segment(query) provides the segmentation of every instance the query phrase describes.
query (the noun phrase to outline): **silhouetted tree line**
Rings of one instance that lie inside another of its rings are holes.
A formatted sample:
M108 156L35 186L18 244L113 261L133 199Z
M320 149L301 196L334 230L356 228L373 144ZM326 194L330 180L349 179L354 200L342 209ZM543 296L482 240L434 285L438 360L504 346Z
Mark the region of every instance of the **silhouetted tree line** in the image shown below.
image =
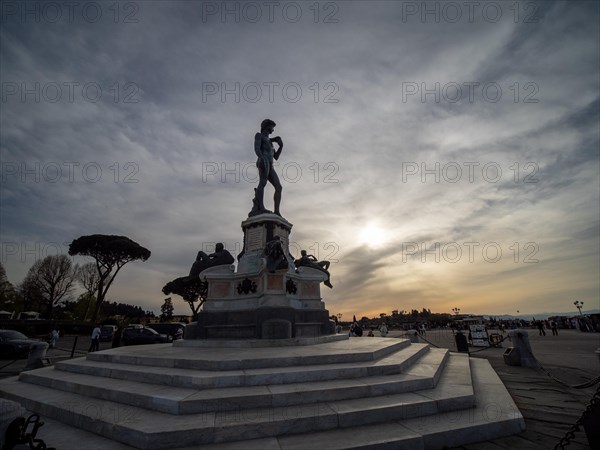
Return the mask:
M73 264L70 258L65 255L49 255L34 262L24 279L16 288L8 281L4 267L0 263L0 308L13 312L35 311L40 313L43 318L50 319L63 318L90 319L95 322L101 312L108 291L122 267L128 263L137 260L145 261L150 257L151 252L125 236L107 235L96 234L77 238L69 245L69 255L90 256L94 261L81 266ZM72 301L72 292L77 282L87 291L76 301ZM122 307L117 309L128 312L115 314L145 314L141 308L135 306L139 311ZM112 311L109 305L108 310Z
M119 315L130 318L141 318L147 316L154 317L154 313L151 311L144 311L141 307L133 305L121 303L113 302L105 302L101 306L101 315L107 317L112 316Z

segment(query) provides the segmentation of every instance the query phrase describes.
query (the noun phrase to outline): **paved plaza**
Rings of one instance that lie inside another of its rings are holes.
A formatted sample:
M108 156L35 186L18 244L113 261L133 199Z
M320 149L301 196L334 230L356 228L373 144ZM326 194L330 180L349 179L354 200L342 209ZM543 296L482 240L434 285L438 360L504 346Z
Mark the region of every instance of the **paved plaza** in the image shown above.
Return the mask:
M508 366L504 363L503 352L512 344L507 340L503 342L503 348L488 348L484 350L471 347L471 356L488 360L502 380L525 419L526 431L514 436L462 447L471 450L499 450L503 448L522 449L546 449L553 448L580 416L594 394L597 385L587 389L573 389L560 384L541 371L525 367ZM600 346L600 333L585 333L575 330L559 330L559 336L554 336L549 332L544 336L539 336L538 331L531 328L528 332L533 353L540 364L554 376L570 385L583 383L600 375L600 360L595 352ZM455 350L454 336L450 330L431 330L423 337L434 345ZM576 436L568 448L573 449L589 449L583 429ZM401 335L402 333L394 331L392 335Z

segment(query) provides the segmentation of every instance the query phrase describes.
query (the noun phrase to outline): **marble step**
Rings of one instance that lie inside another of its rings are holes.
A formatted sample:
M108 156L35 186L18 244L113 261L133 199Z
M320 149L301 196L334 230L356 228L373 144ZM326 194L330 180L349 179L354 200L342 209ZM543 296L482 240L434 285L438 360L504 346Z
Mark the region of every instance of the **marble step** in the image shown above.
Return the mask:
M49 367L34 371L20 373L20 381L39 385L92 397L173 414L189 414L205 412L304 404L385 395L432 388L436 385L448 356L448 351L444 349L431 349L403 373L362 378L342 379L304 383L206 389L185 388L151 384L62 371Z
M467 355L450 355L436 387L420 391L349 400L331 401L300 405L181 415L172 415L100 399L92 399L85 396L20 381L15 378L0 381L0 391L2 396L19 402L28 409L50 418L59 420L137 448L148 449L172 449L177 447L280 436L329 430L415 418L472 407L474 403L473 391L470 380L466 380L464 368L470 364Z
M418 450L436 450L473 444L512 435L526 430L524 420L507 390L486 359L471 358L471 363L473 386L476 401L473 408L444 412L439 414L380 424L304 434L282 436L263 441L260 448L268 449L270 444L276 443L278 450L302 450L308 448L326 448L330 450L360 450L373 448L387 450L413 449ZM225 450L225 447L234 448L238 442L231 442L226 444L210 445L211 450ZM252 441L245 441L242 448L254 448ZM208 450L208 446L195 446L193 450Z
M374 338L353 338L352 345L348 346L348 341L336 341L308 346L290 347L283 348L279 347L251 348L217 348L207 349L176 346L169 344L161 344L121 347L87 354L87 359L91 361L128 364L144 366L182 368L186 369L219 371L226 370L240 370L275 367L288 367L306 365L338 364L374 361L411 345L410 341L406 339Z
M179 387L185 387L198 389L285 384L378 376L404 372L429 351L429 344L412 344L375 361L314 365L304 365L288 367L274 367L220 371L157 366L139 366L132 364L104 362L82 358L60 362L54 365L57 370L139 382Z
M473 408L464 409L411 419L354 427L347 429L337 429L267 438L181 448L176 450L238 450L243 449L288 450L322 449L335 450L438 450L444 448L457 447L500 438L524 431L525 427L524 421L513 400L488 362L484 359L472 358L471 363L476 404Z

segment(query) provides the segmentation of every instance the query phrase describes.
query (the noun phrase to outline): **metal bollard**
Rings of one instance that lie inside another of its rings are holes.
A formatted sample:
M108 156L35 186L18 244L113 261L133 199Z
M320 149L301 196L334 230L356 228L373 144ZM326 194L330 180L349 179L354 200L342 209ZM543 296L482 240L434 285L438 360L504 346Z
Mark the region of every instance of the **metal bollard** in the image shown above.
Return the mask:
M455 335L455 341L457 349L457 352L468 353L469 353L469 350L467 338L459 329Z
M417 330L411 329L409 330L407 330L405 335L409 340L410 338L411 343L419 343L419 335Z
M508 347L503 354L504 363L510 366L520 366L521 364L521 357L519 349L520 348Z
M74 341L70 356L70 358L73 358L74 356L75 351L78 340L78 336L76 334Z

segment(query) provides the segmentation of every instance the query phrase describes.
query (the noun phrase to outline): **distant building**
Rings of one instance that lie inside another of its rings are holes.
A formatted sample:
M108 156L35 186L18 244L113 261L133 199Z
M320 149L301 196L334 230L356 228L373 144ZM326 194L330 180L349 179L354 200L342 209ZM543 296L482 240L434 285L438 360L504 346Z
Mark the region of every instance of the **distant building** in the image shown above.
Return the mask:
M463 322L464 324L469 326L471 325L482 324L485 322L483 316L476 316L470 315L472 316L463 317Z

